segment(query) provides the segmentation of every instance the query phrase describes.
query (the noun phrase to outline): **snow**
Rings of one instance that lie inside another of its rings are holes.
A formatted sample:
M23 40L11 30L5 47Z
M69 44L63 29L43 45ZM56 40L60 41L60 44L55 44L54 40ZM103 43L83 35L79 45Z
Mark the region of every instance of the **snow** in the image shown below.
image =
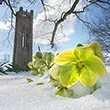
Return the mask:
M33 76L28 72L23 72L15 74L16 73L9 73L9 75L0 75L0 110L110 110L110 66L106 65L107 70L107 74L105 78L101 79L100 83L102 87L94 92L93 94L89 94L81 97L79 98L65 98L60 96L56 96L54 93L54 90L52 85L49 81L47 74L46 74L42 77L37 76ZM28 84L26 78L30 78L34 79L34 82ZM44 84L43 85L35 86L37 85L35 84L40 82L44 82ZM81 89L77 89L80 93L83 92Z

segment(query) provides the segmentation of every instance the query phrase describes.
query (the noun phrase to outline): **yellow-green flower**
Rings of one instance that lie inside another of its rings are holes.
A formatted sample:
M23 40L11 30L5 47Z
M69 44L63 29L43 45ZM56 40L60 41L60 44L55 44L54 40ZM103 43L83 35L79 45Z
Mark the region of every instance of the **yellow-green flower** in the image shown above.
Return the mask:
M94 52L94 49L89 46L84 47L82 46L83 47L78 47L73 50L66 50L62 52L57 56L56 55L55 62L56 66L55 64L51 69L51 71L50 73L54 79L57 79L60 83L61 84L65 87L70 87L76 83L78 81L80 81L83 85L87 86L91 86L95 84L97 81L98 76L105 76L106 72L106 69L101 59L97 56L96 55L96 49Z

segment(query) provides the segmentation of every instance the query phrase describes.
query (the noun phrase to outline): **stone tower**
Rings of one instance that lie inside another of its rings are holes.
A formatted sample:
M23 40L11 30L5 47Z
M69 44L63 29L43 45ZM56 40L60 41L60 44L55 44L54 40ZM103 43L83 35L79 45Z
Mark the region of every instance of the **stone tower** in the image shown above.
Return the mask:
M28 62L32 61L32 51L33 47L32 49L33 41L33 10L32 10L29 12L26 11L28 10L24 11L23 12L23 8L21 6L20 9L16 14L16 23L15 34L14 45L13 60L13 64L18 66L20 67L27 68L27 66Z

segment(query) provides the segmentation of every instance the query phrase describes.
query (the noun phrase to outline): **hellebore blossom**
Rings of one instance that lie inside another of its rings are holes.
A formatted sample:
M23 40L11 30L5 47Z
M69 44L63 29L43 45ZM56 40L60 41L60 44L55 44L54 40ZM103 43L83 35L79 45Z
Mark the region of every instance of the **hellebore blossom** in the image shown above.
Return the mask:
M97 82L98 76L105 76L106 72L106 69L102 60L102 54L100 49L100 45L99 45L96 43L92 43L89 45L77 47L74 49L70 50L66 50L62 52L58 55L55 58L55 64L51 69L50 73L53 78L59 81L59 83L63 86L68 88L72 86L78 81L80 81L82 85L87 86L89 87L94 85ZM96 50L97 49L99 50Z

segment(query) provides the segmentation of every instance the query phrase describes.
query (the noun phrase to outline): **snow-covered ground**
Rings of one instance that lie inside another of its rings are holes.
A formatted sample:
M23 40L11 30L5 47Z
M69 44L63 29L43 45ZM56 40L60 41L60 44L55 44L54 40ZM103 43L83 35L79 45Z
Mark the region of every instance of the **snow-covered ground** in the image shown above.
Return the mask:
M28 73L24 72L18 74L12 73L11 73L8 75L0 75L0 110L110 110L110 66L106 65L107 70L107 74L103 81L102 87L94 92L93 94L84 96L79 98L66 98L54 95L54 89L53 91L52 84L48 82L50 81L49 80L47 75L43 76L45 77L31 76L29 72ZM34 79L34 82L28 84L26 78L30 78ZM37 85L35 84L40 82L44 82L44 84L43 85L35 86ZM80 91L81 93L81 90Z

